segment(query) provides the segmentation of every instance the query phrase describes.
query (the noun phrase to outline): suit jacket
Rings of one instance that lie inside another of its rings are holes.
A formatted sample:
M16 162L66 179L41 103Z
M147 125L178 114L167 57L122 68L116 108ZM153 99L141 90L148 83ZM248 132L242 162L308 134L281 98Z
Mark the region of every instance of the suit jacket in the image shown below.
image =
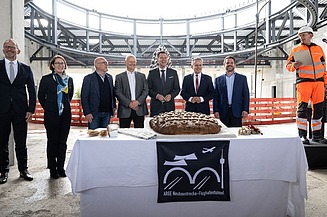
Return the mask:
M166 80L165 85L163 85L160 76L160 72L159 68L156 68L149 71L148 79L149 95L151 97L150 106L150 116L153 117L154 115L158 115L160 110L169 111L174 111L175 109L175 105L174 98L178 95L180 91L180 87L177 72L176 70L169 68L167 68L166 73ZM166 96L167 94L171 94L172 99L168 102L163 103L157 99L156 98L157 94L162 94L160 95Z
M131 101L131 94L127 73L126 71L117 75L115 81L115 92L118 102L118 112L117 114L118 118L126 118L130 117L132 109L129 106L129 105ZM148 93L148 87L145 75L142 73L136 71L135 74L135 83L136 81L135 88L135 95L136 99L139 103L139 109L135 111L138 116L143 116L148 114L147 103L146 105L146 100Z
M81 92L81 101L84 115L92 114L94 117L98 115L100 103L100 98L99 85L97 76L99 76L96 71L92 73L85 76L83 80ZM109 82L109 87L108 91L110 91L112 98L112 110L114 114L114 112L116 107L116 103L114 91L113 80L111 75L107 73L104 75L108 78Z
M59 113L58 109L57 96L57 83L54 78L53 73L49 73L51 74L44 75L41 79L38 92L38 98L41 105L45 111L45 113L48 112L52 112L57 114ZM70 105L70 101L72 100L74 94L74 90L73 79L69 76L68 83L68 101L64 103L64 108L69 110L67 111L71 111Z
M18 71L15 79L12 85L7 74L5 65L5 61L3 58L0 62L0 113L7 113L12 105L15 112L18 113L24 113L29 112L34 113L36 104L36 90L32 71L30 67L23 63L18 62ZM27 97L26 86L27 87L28 95Z
M242 118L242 111L247 111L249 114L249 105L250 101L249 92L246 76L236 73L235 72L235 77L233 86L232 101L232 112L234 117L238 118ZM228 111L228 98L227 93L226 76L225 74L220 76L215 79L215 96L213 102L213 112L219 112L220 118L226 118Z
M186 111L196 112L205 114L209 115L210 113L210 108L209 101L214 98L215 93L213 85L211 76L201 73L201 77L200 84L198 88L198 92L196 93L194 85L194 73L188 75L184 77L183 81L181 94L182 98L186 101L185 110ZM200 103L193 103L189 102L190 97L197 97L201 97L205 100L204 101Z

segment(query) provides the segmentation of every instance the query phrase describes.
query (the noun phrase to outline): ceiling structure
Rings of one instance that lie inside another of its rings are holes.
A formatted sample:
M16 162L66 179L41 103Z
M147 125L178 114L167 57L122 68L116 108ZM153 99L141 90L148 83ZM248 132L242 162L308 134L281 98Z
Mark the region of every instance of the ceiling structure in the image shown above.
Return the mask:
M195 56L201 56L206 66L222 65L223 58L227 55L232 55L236 58L239 65L254 65L255 58L258 65L269 65L271 60L286 60L288 55L283 49L282 45L296 39L298 29L304 25L312 26L315 30L327 25L326 15L327 11L327 5L326 0L296 0L275 13L271 13L271 1L260 0L258 4L254 1L239 8L228 10L218 14L180 19L146 19L123 17L101 13L95 10L90 10L63 0L53 0L52 14L47 13L32 2L26 2L25 7L25 37L39 44L39 49L30 57L30 61L48 61L55 53L65 56L69 66L93 66L93 61L96 56L102 56L108 59L112 67L121 67L124 63L125 54L132 53L137 57L139 66L150 66L154 51L160 46L165 46L170 53L173 67L190 65L191 58ZM250 13L258 18L258 22L252 21L245 23L246 17ZM59 17L59 8L67 10L70 17ZM269 56L269 50L279 49L281 56ZM50 50L48 57L40 54L43 49Z

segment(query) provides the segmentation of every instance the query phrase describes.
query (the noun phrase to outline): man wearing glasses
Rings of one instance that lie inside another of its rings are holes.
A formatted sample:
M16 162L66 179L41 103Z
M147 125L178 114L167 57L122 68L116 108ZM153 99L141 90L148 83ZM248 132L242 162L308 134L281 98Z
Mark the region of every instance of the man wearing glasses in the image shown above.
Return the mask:
M12 39L7 39L3 45L3 51L5 58L0 61L0 140L0 184L6 183L8 179L9 167L9 158L8 149L9 137L11 130L11 125L13 126L15 145L16 154L18 165L18 169L20 173L20 177L28 181L32 181L33 177L29 174L27 164L27 148L26 144L27 134L27 122L30 121L35 110L36 102L36 93L34 80L32 71L30 67L18 61L17 60L17 55L21 52L16 41Z
M96 70L92 73L85 76L83 80L81 92L81 101L84 114L88 122L88 129L105 128L110 122L110 118L114 115L116 106L116 102L114 92L113 79L111 75L107 73L108 69L108 63L106 59L102 57L97 57L94 61L94 65Z

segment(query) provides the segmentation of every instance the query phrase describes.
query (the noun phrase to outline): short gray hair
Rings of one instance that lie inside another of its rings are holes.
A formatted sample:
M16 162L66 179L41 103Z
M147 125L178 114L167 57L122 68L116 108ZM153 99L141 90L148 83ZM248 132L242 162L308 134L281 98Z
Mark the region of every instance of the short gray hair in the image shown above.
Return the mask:
M203 64L203 59L200 57L195 57L191 59L193 60L192 61L191 65L193 65L196 60L200 60Z
M132 57L136 60L137 60L135 56L136 55L131 54L127 54L129 55L126 55L125 60L126 62L128 59L128 58Z

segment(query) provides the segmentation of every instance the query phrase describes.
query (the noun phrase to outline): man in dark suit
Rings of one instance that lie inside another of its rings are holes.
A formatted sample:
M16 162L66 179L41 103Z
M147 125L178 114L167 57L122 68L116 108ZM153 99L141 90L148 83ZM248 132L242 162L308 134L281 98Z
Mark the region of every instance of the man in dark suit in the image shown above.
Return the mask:
M190 74L184 77L183 81L181 94L182 98L186 101L185 111L196 112L205 114L210 115L210 108L209 101L213 98L215 94L211 76L202 73L203 60L199 57L192 59L192 68L194 72L193 74Z
M108 69L108 61L102 57L98 57L94 59L94 64L96 71L84 77L82 85L81 94L81 101L84 114L88 122L88 129L105 128L110 123L110 119L114 114L116 106L116 102L114 92L113 79L111 75L107 73Z
M226 70L225 74L220 76L215 79L215 96L213 102L213 109L215 117L220 119L227 127L242 127L242 118L247 118L249 111L249 104L250 102L248 85L246 76L239 74L235 72L235 58L231 56L227 56L224 60L224 66Z
M136 63L136 58L133 54L128 54L125 59L125 63L127 70L117 75L115 81L115 91L118 102L118 111L117 115L119 119L120 128L129 128L131 124L133 120L134 128L144 128L144 116L148 114L146 100L148 93L148 87L145 75L141 72L135 71Z
M18 61L17 60L17 56L20 52L17 42L12 39L7 39L3 45L3 52L6 58L0 61L0 139L0 170L1 174L0 179L0 184L6 183L8 179L9 167L9 160L8 149L9 137L11 130L11 123L13 127L15 144L16 155L18 164L18 169L20 173L20 177L28 181L34 180L28 171L27 160L27 148L26 144L27 134L27 122L30 121L35 110L36 102L36 93L34 80L32 71L30 67ZM26 87L28 92L27 96Z
M152 117L161 113L175 110L175 105L174 98L179 94L180 90L179 80L178 78L177 71L173 69L167 67L168 57L166 53L163 51L157 53L157 60L160 67L153 69L149 71L148 79L149 95L151 97L150 106L150 116Z

